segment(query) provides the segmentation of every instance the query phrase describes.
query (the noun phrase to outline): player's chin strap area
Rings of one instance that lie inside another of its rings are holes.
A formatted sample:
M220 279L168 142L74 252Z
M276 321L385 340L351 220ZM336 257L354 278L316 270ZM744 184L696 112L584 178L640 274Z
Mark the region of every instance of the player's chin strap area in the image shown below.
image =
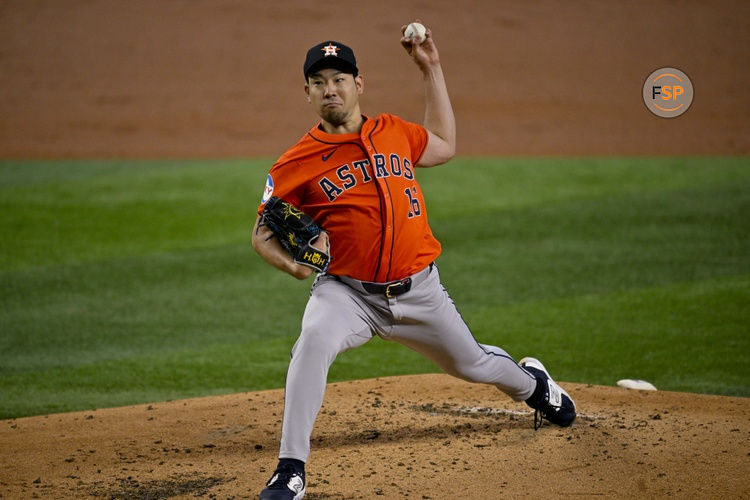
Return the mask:
M368 282L357 280L348 276L343 276L331 275L335 278L362 293L373 295L382 295L389 299L402 295L417 286L427 278L434 267L434 263L432 263L420 271L406 278L386 283L380 283Z

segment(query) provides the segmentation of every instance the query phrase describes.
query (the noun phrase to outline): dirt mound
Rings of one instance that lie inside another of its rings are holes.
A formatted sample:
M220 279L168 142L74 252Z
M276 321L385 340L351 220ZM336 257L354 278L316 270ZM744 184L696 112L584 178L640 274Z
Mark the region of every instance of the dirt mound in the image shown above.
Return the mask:
M330 384L312 439L313 451L308 466L308 498L450 498L661 497L746 498L750 493L747 466L750 454L750 399L665 392L639 392L619 388L562 383L579 405L579 417L571 428L563 429L548 425L533 431L533 415L525 405L514 403L490 386L469 384L445 375L419 375ZM0 495L10 498L49 497L166 498L170 497L255 498L275 466L284 392L276 390L1 421Z

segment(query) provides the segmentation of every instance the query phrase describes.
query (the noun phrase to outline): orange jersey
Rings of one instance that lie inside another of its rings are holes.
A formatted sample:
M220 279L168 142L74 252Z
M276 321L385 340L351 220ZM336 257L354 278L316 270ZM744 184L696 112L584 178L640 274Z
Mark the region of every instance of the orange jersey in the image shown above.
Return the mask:
M262 202L258 210L259 215L271 194L292 203L310 216L329 233L332 258L328 272L337 275L346 275L359 280L383 283L404 278L424 268L439 256L441 249L428 224L424 198L415 176L415 167L427 147L428 133L423 127L389 114L382 114L374 118L366 118L359 134L328 134L315 125L299 142L280 157L270 170Z

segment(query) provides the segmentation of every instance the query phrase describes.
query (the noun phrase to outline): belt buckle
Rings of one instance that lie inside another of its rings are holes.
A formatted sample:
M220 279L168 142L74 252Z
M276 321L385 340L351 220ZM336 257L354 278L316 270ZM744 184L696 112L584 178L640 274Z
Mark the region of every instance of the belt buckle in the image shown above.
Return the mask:
M390 283L391 284L386 285L385 293L385 297L390 299L398 296L404 293L410 289L411 283L411 279L412 278L408 277L399 281Z

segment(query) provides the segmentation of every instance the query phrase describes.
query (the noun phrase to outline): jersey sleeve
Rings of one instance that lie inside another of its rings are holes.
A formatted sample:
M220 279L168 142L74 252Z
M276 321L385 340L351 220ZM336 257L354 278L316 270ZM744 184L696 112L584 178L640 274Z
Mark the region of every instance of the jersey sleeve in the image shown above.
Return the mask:
M261 214L267 202L272 196L276 196L290 203L295 206L300 206L303 196L303 186L298 178L298 176L294 175L297 166L296 162L285 162L280 160L272 166L266 178L266 182L257 212Z
M411 149L411 159L413 165L417 165L421 159L427 147L429 138L427 130L422 125L415 123L406 121L398 117L394 117L399 123L408 139Z

